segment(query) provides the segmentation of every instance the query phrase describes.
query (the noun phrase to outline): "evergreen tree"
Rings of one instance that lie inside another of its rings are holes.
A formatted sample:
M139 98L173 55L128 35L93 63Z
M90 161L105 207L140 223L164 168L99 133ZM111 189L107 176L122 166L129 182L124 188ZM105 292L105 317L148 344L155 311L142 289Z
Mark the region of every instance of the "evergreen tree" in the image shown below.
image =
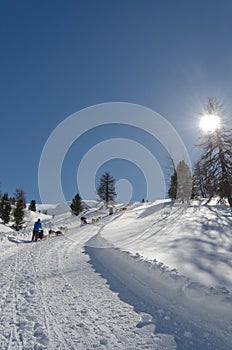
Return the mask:
M0 216L4 223L5 224L9 222L10 220L11 206L9 198L7 193L5 193L2 197L0 201Z
M106 172L101 176L99 185L97 189L97 193L100 198L108 205L110 202L114 201L114 197L117 195L115 191L115 180L112 175L108 172Z
M82 204L81 197L80 198L79 194L76 194L74 198L73 197L72 202L70 206L72 214L76 216L77 216L82 212L84 208Z
M207 195L211 196L215 195L219 196L222 201L226 197L230 205L232 208L232 131L225 116L224 103L217 98L209 98L204 110L203 114L208 114L218 116L220 119L220 124L213 132L202 132L200 136L200 141L198 146L202 147L203 151L202 155L199 161L200 169L202 178L205 184L205 188L207 189Z
M9 197L9 199L11 206L14 206L16 202L15 198L13 197Z
M191 170L184 160L183 160L178 163L176 170L177 176L177 186L176 199L179 200L184 203L184 202L189 201L192 195L192 177Z
M36 209L36 201L35 200L31 200L30 204L28 208L30 211L34 211L35 213Z
M172 176L171 177L170 187L168 191L169 199L170 197L173 201L174 200L176 199L177 191L177 173L175 169L174 172Z
M26 207L26 202L25 193L22 189L18 188L16 190L15 197L16 203L13 212L14 221L16 226L16 230L20 230L22 227L24 216L24 210Z
M170 187L168 193L169 197L173 200L177 199L181 201L182 202L188 201L191 197L192 193L192 176L191 171L189 167L185 162L186 161L182 160L178 164L176 169L171 177Z

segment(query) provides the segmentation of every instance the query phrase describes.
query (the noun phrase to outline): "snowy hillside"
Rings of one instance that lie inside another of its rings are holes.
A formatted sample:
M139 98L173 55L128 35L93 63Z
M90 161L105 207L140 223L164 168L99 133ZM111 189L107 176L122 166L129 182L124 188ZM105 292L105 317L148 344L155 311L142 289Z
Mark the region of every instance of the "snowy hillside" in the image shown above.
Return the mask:
M73 349L112 349L197 350L230 350L232 342L232 214L230 208L216 205L205 206L204 203L192 202L190 206L174 206L169 202L139 203L117 206L112 216L98 203L91 201L86 206L85 215L89 224L80 227L80 219L72 216L65 205L52 205L40 206L41 213L28 212L26 226L22 232L16 232L0 223L0 349ZM51 229L66 232L61 236L52 236L43 241L31 243L31 233L34 221L38 218L42 220L45 235ZM48 215L42 214L45 209Z

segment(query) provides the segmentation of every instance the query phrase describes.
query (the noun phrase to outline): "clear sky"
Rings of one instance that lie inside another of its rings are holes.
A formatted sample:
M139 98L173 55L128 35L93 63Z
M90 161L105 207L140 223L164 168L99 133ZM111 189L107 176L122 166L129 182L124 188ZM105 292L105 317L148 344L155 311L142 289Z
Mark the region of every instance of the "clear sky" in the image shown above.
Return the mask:
M152 109L159 113L173 125L183 140L193 162L198 151L194 147L199 132L197 115L208 96L216 96L224 99L226 109L230 114L232 106L232 1L227 0L74 0L63 1L59 0L0 0L0 116L1 134L0 138L1 156L0 179L2 191L11 194L17 187L21 187L27 192L27 200L35 199L39 203L38 176L38 166L42 149L51 132L68 116L86 107L101 103L117 101L135 103ZM151 142L148 135L132 128L106 126L101 129L91 130L72 146L64 161L62 172L62 185L67 200L71 199L78 190L76 178L78 163L90 147L110 137L127 137L136 140L149 148L160 162L161 166L165 166L166 156L156 143ZM116 160L102 165L98 172L98 178L104 170L109 170L116 179L125 178L132 183L134 190L133 199L141 199L146 191L142 172L129 162Z

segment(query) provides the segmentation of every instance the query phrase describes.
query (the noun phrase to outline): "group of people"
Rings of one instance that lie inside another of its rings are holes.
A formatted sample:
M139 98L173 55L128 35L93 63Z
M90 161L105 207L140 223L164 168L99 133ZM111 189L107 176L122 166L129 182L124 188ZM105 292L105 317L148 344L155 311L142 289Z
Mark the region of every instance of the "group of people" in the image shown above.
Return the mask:
M43 240L43 235L42 224L39 218L35 223L34 226L32 236L32 241L37 241L39 239Z

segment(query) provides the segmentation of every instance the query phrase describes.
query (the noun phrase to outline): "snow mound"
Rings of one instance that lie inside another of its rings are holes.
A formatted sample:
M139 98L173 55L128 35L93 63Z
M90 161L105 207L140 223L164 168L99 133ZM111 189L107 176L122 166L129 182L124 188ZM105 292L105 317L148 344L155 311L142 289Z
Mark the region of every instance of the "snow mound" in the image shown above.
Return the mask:
M161 319L159 323L162 332L168 333L167 321L171 321L173 330L177 335L177 342L181 346L177 349L230 349L231 340L232 322L231 308L232 296L230 292L225 288L210 288L195 282L191 282L189 278L179 275L175 268L174 270L155 260L151 261L145 260L138 254L135 256L128 252L122 251L118 248L115 248L105 239L98 234L86 243L85 249L88 254L95 269L103 275L108 281L112 289L119 293L124 294L123 298L137 309L139 301L135 302L131 301L131 295L138 297L144 304L142 311L149 312L155 319L162 314L166 315L164 320ZM188 347L186 347L185 337L192 339L192 346L188 342ZM179 327L180 322L185 325L184 338L182 333L183 329ZM140 307L137 311L141 312ZM123 288L118 287L121 284Z

